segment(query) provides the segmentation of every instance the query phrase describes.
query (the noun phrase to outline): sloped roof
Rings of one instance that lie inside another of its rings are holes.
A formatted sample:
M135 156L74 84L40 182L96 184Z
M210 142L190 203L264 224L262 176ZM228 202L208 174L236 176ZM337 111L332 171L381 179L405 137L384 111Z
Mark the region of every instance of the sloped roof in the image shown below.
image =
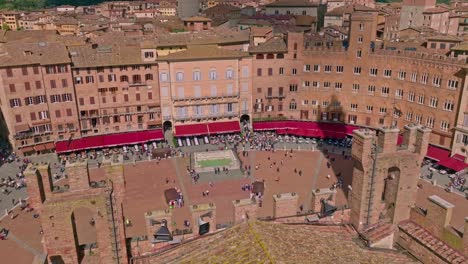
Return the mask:
M317 17L313 16L303 15L299 15L297 16L296 17L296 25L299 26L310 26L313 24L311 23L317 22Z
M462 42L462 39L456 36L452 35L434 35L436 36L431 36L427 37L427 40L443 41L456 42Z
M270 33L272 33L273 29L272 27L250 27L251 35L255 37L258 36L265 36Z
M208 16L215 16L224 15L228 14L232 12L236 12L240 11L240 9L231 5L223 4L218 4L218 5L211 7L207 9L203 10L203 13Z
M215 45L194 45L192 46L188 46L188 49L182 51L171 53L166 56L161 56L157 59L160 61L178 61L195 60L218 59L230 59L246 57L250 55L246 52L234 50L222 49Z
M245 43L249 42L249 31L241 31L239 32L235 31L225 30L221 32L213 31L194 33L176 33L172 34L158 35L155 42L158 47L184 46L192 44L192 45L205 44L214 44Z
M182 19L183 21L194 22L209 22L213 21L209 18L198 16L191 16L193 17L189 17Z
M249 49L249 52L254 53L271 53L286 52L288 51L287 46L284 40L280 37L274 37L267 41L258 45L259 46L254 46Z
M124 45L126 44L119 45L115 44L106 46L104 45L93 48L91 45L76 46L68 48L70 53L71 58L75 67L79 68L88 67L98 67L109 66L143 64L141 57L140 50L138 45Z
M450 263L466 263L468 260L462 253L454 249L447 244L436 237L427 230L421 226L410 220L407 220L400 223L399 226L400 230L407 234L422 244L427 247L432 251L441 256Z
M465 43L461 43L461 44L451 48L451 50L462 51L468 51L468 42L463 42Z
M19 42L2 43L0 49L0 53L2 53L0 57L0 67L9 66L32 65L36 64L45 65L70 63L70 59L68 53L64 44L57 42L45 42L27 43Z
M355 11L370 12L378 12L378 10L373 8L362 5L355 4L353 5L347 5L338 7L333 9L325 14L327 16L342 16L345 14L349 14Z
M314 7L319 5L317 3L313 3L307 0L279 0L277 1L266 5L266 7Z
M370 250L363 247L353 240L357 235L348 231L345 227L336 226L291 225L254 221L250 221L211 235L206 235L200 238L183 244L177 247L153 256L142 257L141 262L137 259L135 263L146 263L154 264L163 263L370 263L417 263L405 255L390 251Z
M427 9L422 13L430 14L434 14L439 13L449 12L449 9L439 6L436 7Z

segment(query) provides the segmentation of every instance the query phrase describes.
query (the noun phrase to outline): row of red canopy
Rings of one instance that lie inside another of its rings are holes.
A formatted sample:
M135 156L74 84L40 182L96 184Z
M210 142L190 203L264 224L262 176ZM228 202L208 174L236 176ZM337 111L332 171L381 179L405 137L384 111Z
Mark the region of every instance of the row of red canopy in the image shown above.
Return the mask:
M235 133L240 133L240 126L239 121L228 121L226 122L204 123L193 124L181 125L177 125L175 128L175 137L185 137L191 136L210 135L220 134Z
M352 135L353 131L359 127L350 125L334 123L306 122L304 121L271 121L267 122L258 122L253 124L254 131L265 131L269 130L271 131L275 131L279 134L284 134L300 136L306 137L329 138L335 138L340 139L344 138L348 135Z
M125 145L130 145L143 143L151 141L157 141L165 139L163 133L161 129L152 130L133 132L113 134L84 137L79 139L75 139L56 142L55 148L57 153L61 153L77 151L90 149L110 147Z

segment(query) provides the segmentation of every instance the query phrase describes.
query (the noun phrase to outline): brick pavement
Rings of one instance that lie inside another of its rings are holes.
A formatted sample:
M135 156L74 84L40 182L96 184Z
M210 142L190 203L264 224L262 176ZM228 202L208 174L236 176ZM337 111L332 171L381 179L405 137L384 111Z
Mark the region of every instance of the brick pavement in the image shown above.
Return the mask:
M164 198L164 190L173 187L181 189L186 200L187 205L200 203L215 202L217 209L218 224L231 224L233 217L232 212L233 208L232 201L249 197L249 193L241 190L241 185L257 180L265 180L266 189L263 206L259 211L258 217L272 216L273 194L293 191L299 194L299 204L307 204L310 198L311 191L317 188L328 188L337 180L335 174L343 173L344 186L351 185L352 161L343 159L339 154L330 154L335 160L328 169L326 165L327 159L320 151L299 151L295 150L292 157L284 157L285 151L268 152L264 151L249 151L249 157L240 157L245 165L251 165L253 174L250 178L224 176L214 183L214 187L210 188L206 181L194 185L185 170L189 158L179 158L163 160L158 164L154 161L147 161L137 162L135 166L128 162L124 168L125 172L126 186L124 205L124 215L132 221L132 225L126 229L127 237L146 235L144 220L144 213L153 210L167 209L167 205ZM19 216L12 222L7 218L0 220L0 227L11 227L12 233L18 240L8 240L0 246L0 252L15 251L10 255L20 263L30 263L34 250L26 250L30 247L38 251L42 250L39 232L39 222L29 214ZM445 193L443 189L425 184L422 190L418 191L418 202L423 206L427 196L431 194L436 194L458 205L463 201L463 197L453 198L454 194ZM171 226L181 229L183 220L191 219L189 211L187 207L173 209L175 221ZM337 191L337 205L345 205L347 188ZM90 179L96 181L102 180L102 169L90 169ZM455 214L452 221L455 226L459 226L463 218ZM48 157L39 156L46 160L56 160L55 154ZM210 194L207 198L202 196L202 192L210 189ZM294 172L294 168L302 171L302 177ZM277 161L277 166L269 167L273 161ZM7 167L1 167L1 173ZM280 167L280 172L276 171L276 167ZM278 166L283 159L283 166ZM257 163L260 168L255 170ZM274 181L279 176L279 182ZM329 173L331 178L327 179ZM25 243L26 247L20 244Z

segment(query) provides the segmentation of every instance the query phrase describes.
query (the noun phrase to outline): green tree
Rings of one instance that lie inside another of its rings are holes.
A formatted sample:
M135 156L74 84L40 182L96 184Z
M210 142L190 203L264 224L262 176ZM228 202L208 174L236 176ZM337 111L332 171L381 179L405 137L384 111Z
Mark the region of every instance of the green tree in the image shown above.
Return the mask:
M11 29L8 24L4 23L2 25L2 29L7 31L10 30L11 30Z

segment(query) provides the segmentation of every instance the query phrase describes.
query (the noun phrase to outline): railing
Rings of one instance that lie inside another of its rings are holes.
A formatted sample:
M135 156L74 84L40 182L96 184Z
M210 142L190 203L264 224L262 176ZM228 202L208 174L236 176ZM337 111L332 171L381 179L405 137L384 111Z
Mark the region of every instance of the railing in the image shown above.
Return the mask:
M198 114L192 115L178 116L174 117L175 120L180 121L190 120L199 119L209 118L218 117L234 117L238 116L238 113L236 112L221 112L223 113L217 112L219 113Z
M400 57L408 58L412 58L429 61L434 62L438 62L454 64L460 64L464 65L467 63L466 59L461 59L454 57L448 57L444 55L424 53L422 52L411 51L395 50L380 49L376 49L370 54L373 55L377 55Z
M240 94L238 93L231 93L233 94L228 94L210 95L200 96L196 97L196 96L189 97L185 96L181 97L176 96L172 96L172 100L175 101L184 101L201 100L220 99L231 98L235 98L239 97Z
M287 97L283 94L274 95L272 94L267 94L264 96L268 99L273 99L278 98L278 99Z
M30 132L26 132L18 133L14 136L15 140L19 140L36 136L41 136L48 135L54 133L51 131L46 131L40 132L28 131ZM40 143L42 142L37 142Z

